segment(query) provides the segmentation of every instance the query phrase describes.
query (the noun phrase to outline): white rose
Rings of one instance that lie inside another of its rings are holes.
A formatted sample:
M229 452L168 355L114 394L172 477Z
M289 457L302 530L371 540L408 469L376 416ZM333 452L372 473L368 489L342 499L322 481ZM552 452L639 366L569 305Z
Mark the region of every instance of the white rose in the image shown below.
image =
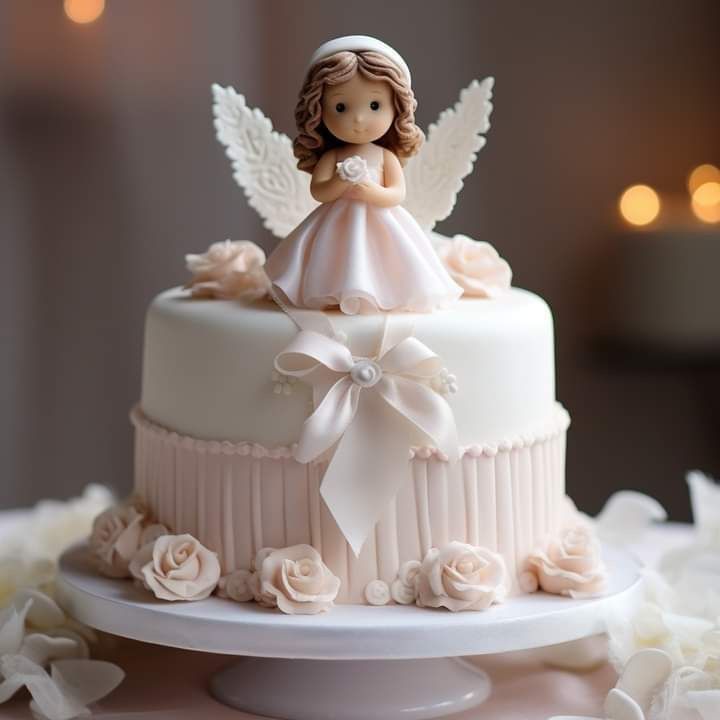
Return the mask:
M412 560L404 563L400 568L398 572L398 576L391 586L391 594L394 601L399 604L408 605L414 603L417 597L417 592L418 580L422 564L418 561Z
M225 599L230 599L237 602L247 602L254 599L254 585L252 581L253 574L251 571L240 569L220 578L218 585L217 592L218 596Z
M599 543L591 527L586 524L579 524L563 530L555 537L551 538L544 549L537 550L528 557L529 572L535 575L540 588L549 593L565 595L576 598L597 595L603 591L606 580L606 569L602 562ZM525 575L522 583L528 591L533 589Z
M438 245L438 253L453 280L463 288L465 295L485 297L496 297L510 287L512 272L509 265L489 243L474 240L464 235L457 235L451 240Z
M342 180L353 183L358 183L367 179L368 175L368 168L366 160L359 156L355 155L347 158L340 162L336 163L336 170L338 175Z
M123 504L108 509L95 518L89 540L89 547L97 563L99 571L103 574L110 577L129 577L129 564L141 545L141 538L145 517L134 504Z
M266 606L276 605L283 612L289 614L314 614L326 611L331 608L340 588L340 579L333 575L323 562L319 552L310 546L302 544L281 549L260 551L256 560L257 573L256 578L256 600Z
M205 547L189 534L181 535L164 535L145 545L137 552L130 565L131 574L137 579L158 598L171 601L182 600L192 601L205 599L214 591L220 578L220 565L216 554Z
M429 550L422 564L417 582L417 604L422 607L446 607L452 611L473 610L485 610L495 603L503 602L509 590L508 575L503 558L487 549L454 541L440 549L434 548Z
M264 251L255 243L248 241L225 241L212 244L205 254L186 254L186 265L193 274L192 279L186 284L186 288L192 288L193 297L214 297L224 299L240 299L253 300L266 296L270 288L270 282L263 268L266 259Z

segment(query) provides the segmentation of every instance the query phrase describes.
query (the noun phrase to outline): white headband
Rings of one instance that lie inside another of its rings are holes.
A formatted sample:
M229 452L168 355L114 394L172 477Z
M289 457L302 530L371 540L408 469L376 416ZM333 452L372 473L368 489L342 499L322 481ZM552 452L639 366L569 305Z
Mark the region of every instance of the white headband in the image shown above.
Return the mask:
M360 35L353 35L333 39L324 43L313 53L307 67L307 71L318 62L330 56L343 51L359 52L366 51L376 52L385 56L395 64L405 76L409 86L411 82L411 75L407 65L399 53L387 44L373 37Z

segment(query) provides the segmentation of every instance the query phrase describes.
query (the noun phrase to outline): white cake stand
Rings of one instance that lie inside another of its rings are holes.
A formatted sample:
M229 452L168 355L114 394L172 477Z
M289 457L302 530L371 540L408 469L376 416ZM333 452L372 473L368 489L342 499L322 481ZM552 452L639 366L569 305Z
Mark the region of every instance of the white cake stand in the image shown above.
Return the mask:
M184 649L247 656L212 677L210 691L221 702L249 713L287 720L423 720L457 713L483 703L491 692L489 677L461 657L535 648L587 637L605 631L607 612L620 609L628 612L642 599L639 565L628 553L612 547L603 548L611 579L608 593L600 599L572 600L540 593L522 596L484 612L455 613L399 606L336 606L330 613L316 616L289 616L248 603L240 604L213 597L201 602L169 603L157 600L128 581L103 578L90 568L86 546L73 547L61 557L58 585L59 600L70 615L92 627L124 637Z

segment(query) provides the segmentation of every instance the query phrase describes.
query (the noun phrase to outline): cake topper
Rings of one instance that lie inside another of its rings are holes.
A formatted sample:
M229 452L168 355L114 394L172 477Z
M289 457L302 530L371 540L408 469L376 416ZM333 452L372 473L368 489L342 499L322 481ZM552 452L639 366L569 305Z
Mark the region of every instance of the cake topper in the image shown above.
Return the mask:
M350 36L329 41L313 53L295 111L298 133L295 141L273 130L271 122L259 110L248 108L243 97L230 88L213 87L215 122L219 138L232 161L236 179L273 234L284 237L264 266L281 301L300 307L320 309L336 306L348 313L396 310L426 311L453 303L462 293L435 252L428 235L435 223L450 214L464 177L471 171L476 152L484 145L491 109L492 77L466 87L455 107L442 113L437 123L429 128L427 143L414 120L415 101L409 68L399 54L384 42L364 36Z

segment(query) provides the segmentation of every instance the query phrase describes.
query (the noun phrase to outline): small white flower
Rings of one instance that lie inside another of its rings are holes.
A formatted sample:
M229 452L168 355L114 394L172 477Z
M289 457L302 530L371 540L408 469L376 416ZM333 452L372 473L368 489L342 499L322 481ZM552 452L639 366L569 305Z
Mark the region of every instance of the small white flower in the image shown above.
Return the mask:
M248 570L244 570L240 569L233 572L220 578L217 589L217 593L219 597L232 600L236 602L247 602L254 599L254 583L252 579L253 573Z
M347 158L340 162L336 163L336 172L341 179L355 184L363 181L368 178L369 173L367 163L365 159L356 155Z
M442 395L448 395L458 393L458 384L456 376L450 373L447 368L443 368L430 380L432 389Z
M281 373L274 369L272 373L273 387L273 392L277 395L281 395L288 396L292 394L294 389L294 386L297 382L297 378L293 376L288 376Z
M377 579L368 583L365 588L364 595L369 605L380 606L388 604L391 598L390 588L389 588L387 582Z

